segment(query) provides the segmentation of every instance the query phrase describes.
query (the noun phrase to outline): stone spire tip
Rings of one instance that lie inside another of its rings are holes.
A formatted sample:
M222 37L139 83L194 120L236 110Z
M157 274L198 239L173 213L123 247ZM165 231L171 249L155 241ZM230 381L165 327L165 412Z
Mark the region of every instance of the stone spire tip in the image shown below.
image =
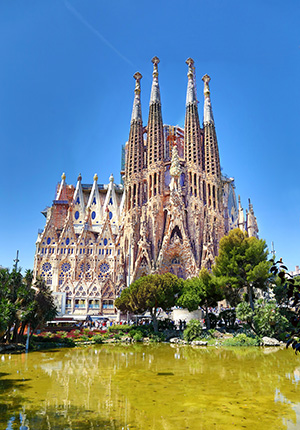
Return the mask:
M141 81L142 76L140 72L136 72L133 76L136 82L135 84L135 88L134 92L135 94L132 113L131 120L131 121L136 120L140 120L142 119L141 106L140 96L141 90L140 79Z
M210 94L209 83L211 79L209 75L205 74L202 78L202 79L204 83L204 94L205 98L204 105L204 121L203 119L204 124L214 124L214 120L211 103L210 96Z
M186 106L190 104L197 104L197 100L195 82L195 72L194 61L191 57L186 60L186 64L188 65L188 74L187 72L188 79L188 83L186 99Z
M160 93L158 81L158 65L160 61L158 57L157 58L156 56L152 58L153 68L153 80L152 84L150 100L150 104L155 103L159 103L160 105Z
M153 61L151 62L155 65L153 66L157 66L158 65L160 61L158 57L156 56L154 56L151 61Z
M142 77L141 73L140 72L136 72L133 76L136 81L139 81Z
M194 60L193 59L189 57L186 61L186 64L190 67L192 67L194 64Z

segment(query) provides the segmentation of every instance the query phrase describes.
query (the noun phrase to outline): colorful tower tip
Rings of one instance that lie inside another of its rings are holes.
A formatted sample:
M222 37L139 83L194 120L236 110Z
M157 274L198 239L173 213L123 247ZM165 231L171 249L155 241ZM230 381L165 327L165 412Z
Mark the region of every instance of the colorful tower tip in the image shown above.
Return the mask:
M205 74L202 78L202 79L204 83L204 95L208 97L210 95L209 84L209 83L211 79L209 75L207 74Z
M155 65L158 65L160 61L158 57L156 56L154 56L151 61L153 61L151 62Z
M135 80L139 81L142 77L142 76L140 72L136 72L133 76Z
M66 176L64 172L61 177L62 180L65 180L66 178Z
M194 64L194 60L193 59L189 57L186 61L186 64L190 67L192 67Z
M98 176L95 172L95 174L93 178L94 181L97 181L98 180Z

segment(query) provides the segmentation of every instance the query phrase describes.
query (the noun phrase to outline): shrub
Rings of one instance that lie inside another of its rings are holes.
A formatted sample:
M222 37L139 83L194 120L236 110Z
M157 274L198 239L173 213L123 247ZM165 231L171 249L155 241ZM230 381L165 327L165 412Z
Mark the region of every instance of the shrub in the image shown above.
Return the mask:
M264 336L277 337L290 329L290 325L287 319L281 314L279 309L275 301L270 301L266 303L261 301L257 301L255 308L255 315L253 318L254 325L256 329L260 336Z
M143 337L143 336L140 332L136 332L133 336L133 340L136 342L142 341Z
M131 327L128 334L131 338L132 337L137 333L139 333L143 336L141 337L151 337L151 336L154 332L154 330L152 324L146 324L148 325L135 326Z
M130 329L130 326L128 324L124 324L122 325L118 324L118 325L109 326L107 330L108 332L113 333L128 333Z
M59 331L55 334L57 335L61 338L66 338L67 336L67 332L65 331Z
M103 336L101 335L95 335L93 338L94 342L97 344L102 344L103 342Z
M239 303L236 309L236 317L240 320L248 323L251 322L254 314L248 302L242 302L240 303Z
M202 326L200 321L193 319L187 324L187 326L183 333L184 339L189 342L195 339L200 337L202 332Z
M239 333L235 337L226 339L223 341L223 345L226 346L259 346L260 344L260 339L257 337L250 337L243 333Z
M157 334L152 334L149 339L149 342L152 343L161 342L165 340L165 335L162 333L155 333Z

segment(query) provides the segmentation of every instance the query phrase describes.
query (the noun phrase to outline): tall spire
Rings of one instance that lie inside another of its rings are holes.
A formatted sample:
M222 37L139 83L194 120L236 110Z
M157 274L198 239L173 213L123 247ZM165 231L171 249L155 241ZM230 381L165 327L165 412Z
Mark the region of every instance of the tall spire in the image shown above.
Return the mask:
M219 154L217 138L216 134L214 121L210 97L210 91L209 86L210 78L207 74L202 77L204 84L204 95L205 99L204 104L204 119L203 123L204 133L204 152L205 170L208 175L212 177L221 178L221 174Z
M194 61L191 57L186 60L186 64L189 66L187 77L188 75L188 83L186 99L186 106L191 103L196 104L197 104L196 92L194 74L194 69L195 71L194 65Z
M158 57L156 57L156 56L152 58L153 68L153 80L152 84L150 100L150 104L154 103L158 103L161 104L160 96L160 92L158 80L158 65L160 61Z
M142 75L138 72L136 72L133 76L136 81L135 88L134 93L135 91L135 95L134 100L132 113L131 122L135 120L142 120L141 103L140 96L141 90L140 81L142 77Z
M153 163L162 162L164 153L163 148L164 148L163 125L161 107L160 93L158 81L158 65L159 61L158 57L153 57L152 61L153 65L153 81L152 85L150 101L148 122L147 129L147 158L148 166L152 165Z
M197 103L195 87L194 71L195 71L193 59L189 58L185 61L188 66L188 81L186 101L185 131L184 137L185 141L185 158L188 164L188 168L198 169L198 166L202 172L203 168L202 150L201 139L201 135L200 126ZM190 171L189 176L196 173ZM198 175L200 172L197 171Z
M125 173L125 177L127 181L135 174L141 171L143 167L144 154L143 141L143 126L142 121L141 102L140 97L141 89L140 82L142 75L137 71L133 76L135 80L135 88L134 92L135 94L134 98L130 129L128 142L128 146L126 160Z
M214 121L212 109L210 97L210 93L209 84L211 78L207 74L202 77L202 79L204 83L204 98L205 96L204 105L204 117L203 121L204 125L209 123L214 124Z

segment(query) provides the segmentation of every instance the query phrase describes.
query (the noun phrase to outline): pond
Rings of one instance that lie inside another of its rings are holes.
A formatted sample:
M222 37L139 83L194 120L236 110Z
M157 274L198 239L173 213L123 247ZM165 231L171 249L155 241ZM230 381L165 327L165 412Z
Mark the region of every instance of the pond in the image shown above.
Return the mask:
M127 346L118 344L93 346L84 348L64 349L17 355L4 355L0 357L0 429L41 430L125 429L189 430L265 429L300 429L300 356L296 356L292 350L278 349L241 348L224 349L160 344L150 345L136 344Z

